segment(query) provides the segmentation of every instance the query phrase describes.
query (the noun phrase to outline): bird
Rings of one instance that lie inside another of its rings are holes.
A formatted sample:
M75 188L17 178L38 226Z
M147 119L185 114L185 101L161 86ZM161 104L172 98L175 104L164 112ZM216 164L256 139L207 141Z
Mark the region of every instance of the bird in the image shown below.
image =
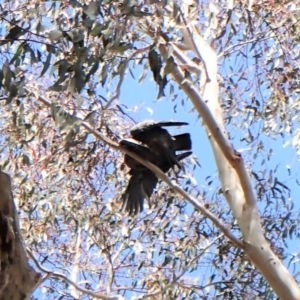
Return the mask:
M150 162L159 168L165 173L176 165L181 169L180 161L192 154L191 151L176 154L176 151L190 150L192 145L191 144L190 134L186 133L181 135L171 136L168 131L162 128L164 126L175 126L188 125L184 122L159 122L147 120L132 127L130 132L133 139L123 139L120 143L120 145L141 157ZM124 163L130 168L129 175L131 175L129 182L124 192L121 197L123 204L121 209L131 215L136 215L143 210L144 199L149 200L159 180L154 173L145 166L134 159L125 153L124 159Z
M149 51L148 56L148 60L150 68L153 74L154 79L158 85L159 87L159 91L157 99L158 99L165 96L164 91L165 88L168 82L167 80L167 76L166 75L162 76L161 74L162 64L162 58L154 48L153 48Z
M128 184L126 189L122 196L123 205L121 210L125 210L130 215L135 215L143 211L143 204L145 198L149 200L158 182L158 179L154 173L145 166L137 161L129 155L125 154L124 161L127 166L131 168L129 173L131 177ZM120 144L125 148L142 157L148 161L152 163L158 167L165 173L169 171L173 166L170 162L165 160L160 156L158 156L152 152L149 148L128 140L122 140ZM189 151L176 155L176 159L180 161L193 153Z
M172 166L177 165L180 170L181 166L178 161L174 152L178 151L191 150L191 143L190 134L188 133L171 136L169 132L162 127L178 126L189 125L185 122L175 122L167 121L169 122L160 121L146 120L139 123L132 127L130 131L132 138L140 142L148 147L151 151L157 155L161 156L162 155L164 159L169 161Z

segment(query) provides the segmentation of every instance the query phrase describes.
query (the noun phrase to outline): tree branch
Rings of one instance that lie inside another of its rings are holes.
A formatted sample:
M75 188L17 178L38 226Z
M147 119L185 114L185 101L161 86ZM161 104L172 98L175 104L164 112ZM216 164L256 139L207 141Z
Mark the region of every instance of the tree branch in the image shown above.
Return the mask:
M270 285L281 299L300 299L300 291L296 282L289 272L271 249L262 232L260 221L259 213L256 206L256 200L249 175L246 169L242 159L233 149L227 137L223 122L222 111L218 100L219 96L219 87L217 77L217 57L215 53L193 26L189 25L193 35L194 42L190 42L187 44L196 46L196 53L200 52L210 74L209 80L202 79L205 83L203 91L203 99L200 95L199 91L192 82L187 82L184 77L182 72L175 63L172 73L172 76L191 101L206 125L217 165L224 195L234 214L244 238L244 248L249 258L261 272ZM161 44L159 48L162 54L166 54L166 46ZM192 37L185 33L185 40Z
M121 87L124 79L125 71L126 68L124 67L121 74L118 76L120 76L118 84L115 90L115 92L111 99L109 100L103 109L103 110L107 110L113 102L115 100L119 98L120 94ZM141 49L136 50L133 54L128 57L125 62L126 64L127 65L130 60L139 53L141 53L149 49L151 47L149 46L148 46Z
M167 285L162 289L159 289L155 291L152 293L144 295L138 299L145 299L158 296L158 295L163 294L166 290L170 288L181 278L191 265L194 262L201 256L205 253L205 251L209 249L217 240L223 236L223 234L220 234L220 235L207 245L201 252L201 253L193 258L182 271L179 275L178 275Z
M228 239L238 247L242 249L244 248L243 243L230 232L230 231L215 215L205 208L204 204L200 201L191 196L187 193L177 184L172 182L169 177L164 174L160 169L151 163L138 156L134 153L122 147L118 144L112 141L98 131L90 127L90 125L82 121L82 126L89 132L93 134L102 141L115 150L120 151L127 154L150 169L159 178L166 183L196 208L205 216L211 220L221 231ZM36 98L50 108L51 104L45 98L39 95L35 95Z
M27 248L27 252L32 260L33 260L37 268L41 271L47 274L47 277L52 277L60 279L67 282L79 291L91 296L92 296L98 299L109 300L125 300L123 299L125 298L120 295L112 296L108 296L98 293L96 293L90 290L85 289L81 287L73 281L71 280L63 274L62 273L54 272L43 267L37 260L32 253L29 248Z
M77 281L77 278L79 270L79 266L81 254L80 248L81 242L81 229L77 221L77 229L75 241L74 252L74 257L71 272L71 279L73 282ZM75 299L78 298L78 294L75 288L73 287L70 288L71 294Z

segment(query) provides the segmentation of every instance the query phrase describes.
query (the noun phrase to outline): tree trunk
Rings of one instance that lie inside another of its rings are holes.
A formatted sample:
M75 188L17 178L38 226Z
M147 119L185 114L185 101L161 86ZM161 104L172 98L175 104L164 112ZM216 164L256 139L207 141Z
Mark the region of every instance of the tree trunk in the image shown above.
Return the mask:
M31 295L41 275L38 273L29 265L25 247L20 232L19 223L17 211L13 199L11 188L11 179L7 174L0 171L0 262L1 266L0 273L0 299L7 300L22 300Z

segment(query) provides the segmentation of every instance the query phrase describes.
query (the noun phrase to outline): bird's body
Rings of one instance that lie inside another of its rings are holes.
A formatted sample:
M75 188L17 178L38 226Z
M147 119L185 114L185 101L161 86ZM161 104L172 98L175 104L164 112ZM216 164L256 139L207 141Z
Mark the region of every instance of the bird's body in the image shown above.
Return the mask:
M151 151L157 155L163 156L170 164L177 165L180 169L181 166L176 158L175 151L191 150L191 145L190 134L183 134L172 137L167 130L161 127L178 126L186 125L189 123L183 122L157 122L149 120L146 120L134 126L130 131L132 138L148 146Z
M161 74L162 66L162 59L158 52L154 49L154 48L150 50L148 56L148 60L150 68L153 74L153 77L156 83L158 84L159 88L158 99L165 96L164 91L168 81L167 80L167 76L165 75L162 76Z
M191 150L191 141L189 133L173 136L161 126L176 126L187 125L187 123L181 122L165 122L145 121L133 126L130 132L133 139L142 143L142 145L132 140L122 140L120 144L137 155L150 162L159 168L165 173L167 172L176 165L181 168L179 161L189 156L192 152L185 152L180 154L176 154L176 151ZM131 215L143 211L143 202L146 197L149 200L158 181L158 179L153 172L130 156L125 153L124 161L127 166L131 168L129 173L131 176L127 187L122 196L123 204L123 208Z

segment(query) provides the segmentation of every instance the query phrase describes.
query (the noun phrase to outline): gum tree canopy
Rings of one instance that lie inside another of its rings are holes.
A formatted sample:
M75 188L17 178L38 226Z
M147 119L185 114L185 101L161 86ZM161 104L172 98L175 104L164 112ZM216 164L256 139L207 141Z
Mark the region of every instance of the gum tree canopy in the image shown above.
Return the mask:
M1 124L0 223L0 299L147 299L300 299L298 254L299 236L298 170L299 138L299 32L300 28L299 1L143 1L76 0L66 1L20 1L1 2L0 75ZM191 133L193 154L183 160L182 171L176 167L166 173L118 142L129 137L130 128L147 117L159 120L186 121L191 124L185 131ZM151 197L153 204L135 217L121 213L121 196L130 177L128 166L123 161L124 153L150 169L160 179ZM150 113L139 116L145 106ZM158 105L164 108L156 114Z

